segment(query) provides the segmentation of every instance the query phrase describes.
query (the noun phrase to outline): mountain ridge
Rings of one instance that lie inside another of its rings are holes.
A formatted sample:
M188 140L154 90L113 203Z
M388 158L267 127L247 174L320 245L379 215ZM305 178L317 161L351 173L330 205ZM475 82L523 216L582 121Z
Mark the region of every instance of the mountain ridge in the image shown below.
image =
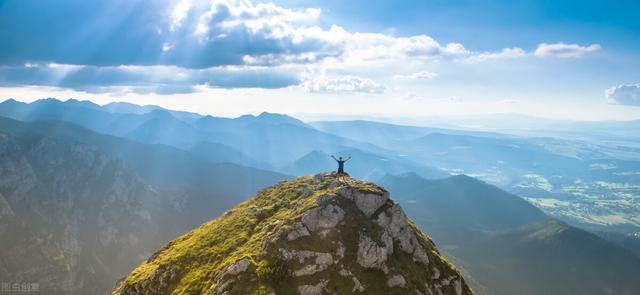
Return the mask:
M333 293L342 294L354 293L375 294L473 294L455 267L442 257L429 237L419 230L404 213L401 207L391 199L385 189L374 184L360 181L343 174L322 173L311 176L304 176L266 188L251 199L240 204L219 217L170 242L118 283L112 294L183 293L239 294L300 294L307 295Z

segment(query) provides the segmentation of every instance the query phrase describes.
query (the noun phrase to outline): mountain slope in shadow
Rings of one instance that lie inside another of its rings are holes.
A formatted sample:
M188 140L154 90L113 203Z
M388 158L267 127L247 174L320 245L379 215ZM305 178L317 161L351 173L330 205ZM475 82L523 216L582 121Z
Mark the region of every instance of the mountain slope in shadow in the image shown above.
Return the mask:
M450 258L463 268L472 279L471 284L479 294L637 294L640 290L640 283L635 277L640 269L640 258L629 251L597 236L548 217L535 207L516 196L505 192L495 187L466 176L455 176L441 180L426 180L414 174L406 174L399 176L387 176L381 182L404 205L407 212L422 229L431 233L434 240Z
M162 244L206 220L213 218L254 194L259 189L287 178L282 174L231 164L213 164L188 152L164 145L150 145L96 133L69 123L49 121L26 123L0 117L0 227L0 280L4 282L39 282L41 290L49 294L102 294L117 280Z

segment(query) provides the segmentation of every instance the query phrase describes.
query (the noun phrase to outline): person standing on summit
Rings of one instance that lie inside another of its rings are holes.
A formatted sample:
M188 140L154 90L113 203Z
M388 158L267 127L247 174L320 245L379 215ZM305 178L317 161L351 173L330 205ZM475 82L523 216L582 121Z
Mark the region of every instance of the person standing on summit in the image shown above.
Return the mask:
M340 174L344 174L344 163L351 159L351 157L347 157L349 158L343 160L343 158L342 157L336 158L336 157L332 155L331 157L338 163L338 169L337 173Z

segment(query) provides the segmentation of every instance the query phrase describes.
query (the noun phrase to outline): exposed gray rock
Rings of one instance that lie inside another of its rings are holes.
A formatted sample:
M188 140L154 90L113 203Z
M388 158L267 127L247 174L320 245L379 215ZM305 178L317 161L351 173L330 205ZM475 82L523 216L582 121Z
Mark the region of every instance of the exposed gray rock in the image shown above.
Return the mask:
M393 240L391 236L389 235L388 231L384 230L381 236L381 240L382 240L385 246L386 250L389 255L393 254Z
M282 248L279 249L280 254L285 260L289 260L298 259L299 263L303 263L305 259L313 257L315 257L321 252L317 252L306 250L289 250Z
M385 229L393 239L394 241L398 242L399 248L406 253L412 254L415 261L419 261L425 264L428 264L428 257L424 249L418 242L414 232L409 227L406 215L398 204L394 204L394 205L377 215L376 223Z
M302 189L301 193L301 197L306 198L312 195L314 191L311 189L307 187L306 187Z
M316 273L317 272L324 270L319 268L318 265L312 264L308 265L306 265L300 269L294 271L293 274L296 277L311 275Z
M376 223L382 227L388 230L392 237L396 238L406 229L407 225L407 218L399 204L395 204L379 214L377 220L376 218Z
M387 259L387 249L378 245L369 237L362 233L361 232L359 239L358 249L357 254L357 263L366 268L371 268L386 269L385 263Z
M300 269L294 271L294 276L298 277L301 276L311 275L316 273L322 271L326 270L330 265L334 263L333 256L329 253L313 252L316 258L313 264L309 264Z
M318 253L316 256L316 261L315 261L317 265L326 266L333 264L333 258L331 254L329 253Z
M331 189L338 187L341 183L340 181L334 181L330 183L328 187Z
M321 173L319 174L314 175L312 182L315 184L318 184L326 180L327 175Z
M214 291L214 294L219 294L223 295L228 293L227 289L231 284L236 282L237 276L241 273L246 272L248 268L251 264L247 258L242 259L232 264L227 266L220 271L216 276L215 280L217 285Z
M356 205L367 217L371 217L380 207L386 203L389 198L389 193L387 192L381 195L372 193L361 192L357 188L351 187L346 187L339 190L338 194L343 197L350 200L354 201Z
M356 291L360 292L364 292L366 288L365 287L355 276L351 271L345 269L341 269L338 274L344 277L350 277L354 283L354 287L353 287L351 292L355 293Z
M440 282L441 285L444 286L450 285L450 283L456 278L453 276L449 276L449 277L442 279Z
M333 228L339 224L344 218L345 213L343 209L335 205L330 204L320 207L316 207L306 212L302 218L302 222L312 233L320 229Z
M398 274L393 276L387 280L387 286L392 287L400 287L404 288L406 286L406 282L405 278L401 275Z
M426 252L422 246L418 243L417 244L417 239L416 241L416 246L413 253L413 257L414 261L418 261L424 263L422 264L428 265L429 261L428 256Z
M303 285L298 287L298 293L301 295L320 295L325 288L328 282L329 281L323 280L322 281L315 285Z
M237 275L243 272L245 272L250 264L250 261L246 258L244 258L226 267L221 271L220 276L221 277L223 277L229 275Z
M359 292L364 292L366 289L364 285L356 278L358 277L353 276L351 277L354 284L354 288L353 286L352 292L358 291Z
M339 259L335 261L337 262L340 259L344 258L344 256L346 249L342 243L343 242L338 241L338 247L336 249L336 256L340 258Z
M454 287L454 289L457 295L461 295L462 293L462 287L461 280L459 279L457 279L453 281Z
M286 260L292 260L297 259L299 263L304 263L305 260L311 258L316 258L316 264L324 264L328 265L333 263L334 259L331 253L318 252L306 250L289 250L284 248L280 248L279 251L280 255Z
M329 229L324 229L320 231L319 230L318 235L319 235L321 239L325 239L329 234L333 230Z
M295 222L294 228L292 231L287 234L287 240L291 241L300 238L300 237L309 236L310 234L308 230L301 222L297 222L296 224Z
M316 203L319 205L323 205L332 199L334 198L332 197L334 196L325 194L326 195L322 195L316 198Z
M433 270L433 274L432 279L436 280L439 279L440 275L440 271L436 268L435 267L431 270Z

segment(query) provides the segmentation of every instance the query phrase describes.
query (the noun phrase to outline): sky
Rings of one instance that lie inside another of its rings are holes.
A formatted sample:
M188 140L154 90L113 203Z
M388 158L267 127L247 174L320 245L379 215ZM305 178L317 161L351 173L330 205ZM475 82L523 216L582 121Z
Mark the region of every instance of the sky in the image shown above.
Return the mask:
M463 0L383 1L378 0L326 1L140 0L0 0L0 99L33 100L46 97L86 99L102 104L114 101L125 101L222 116L235 116L266 111L313 117L395 116L417 118L435 116L482 115L504 113L573 120L640 120L640 1Z

